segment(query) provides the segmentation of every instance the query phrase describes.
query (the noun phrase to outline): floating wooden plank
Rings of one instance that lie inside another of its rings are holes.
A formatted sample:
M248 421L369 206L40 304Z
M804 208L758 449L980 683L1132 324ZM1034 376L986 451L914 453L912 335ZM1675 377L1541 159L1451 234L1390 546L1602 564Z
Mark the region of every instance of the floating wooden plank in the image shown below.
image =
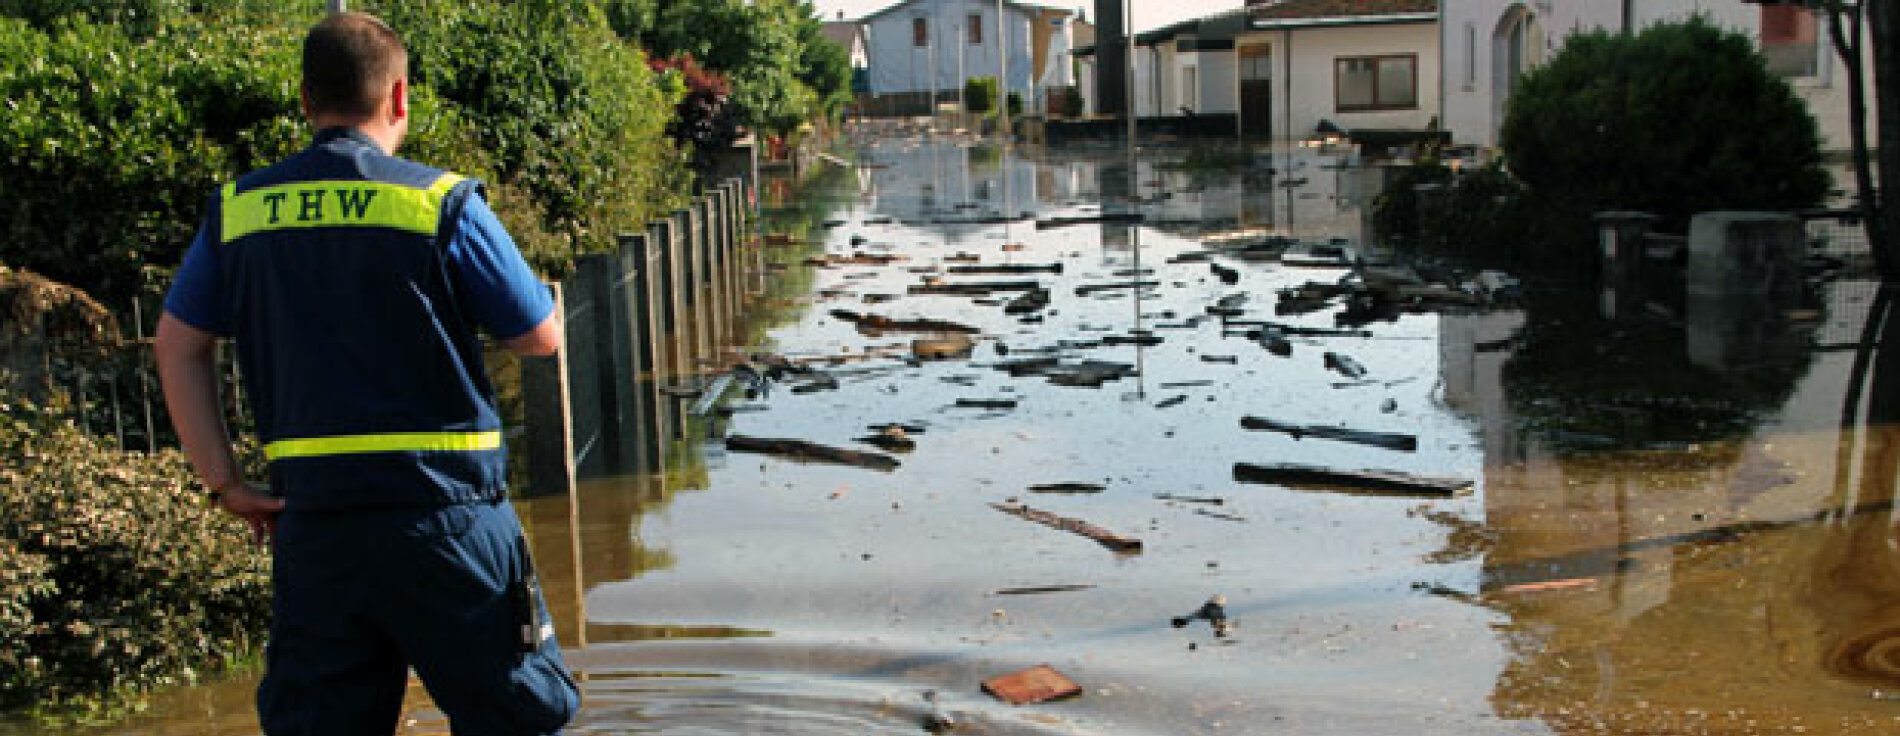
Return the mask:
M1040 230L1092 223L1114 223L1137 224L1145 220L1144 214L1136 213L1105 213L1100 215L1056 217L1036 221L1036 228Z
M1047 307L1051 299L1051 295L1048 289L1037 288L1026 292L1016 297L1005 305L1004 310L1006 314L1014 315L1027 314L1039 311Z
M976 265L959 265L951 266L947 269L949 273L958 274L1017 274L1046 272L1060 275L1063 271L1063 266L1060 262L1052 264L998 264Z
M1083 482L1059 482L1032 485L1028 487L1028 491L1036 493L1083 494L1099 493L1105 490L1105 486L1099 483Z
M1018 404L1017 400L1009 399L956 399L955 406L961 408L977 408L998 410L1015 409Z
M1029 291L1042 288L1039 281L1005 281L1003 282L981 282L916 284L908 287L906 292L915 295L986 296L994 292Z
M1242 427L1249 430L1278 432L1299 439L1309 437L1346 442L1405 452L1414 452L1417 448L1417 437L1409 434L1369 431L1320 425L1300 425L1252 416L1243 416L1240 421Z
M775 455L802 462L815 462L853 466L876 470L889 471L900 467L900 462L895 458L882 454L843 449L795 439L756 438L740 435L729 435L725 444L728 451Z
M1180 405L1186 401L1188 397L1184 394L1164 399L1156 404L1156 408L1164 409Z
M1094 584L1060 584L1054 585L1019 587L998 589L992 592L992 595L1026 595L1078 591L1096 588Z
M1012 705L1022 705L1078 695L1082 692L1081 687L1048 665L1040 665L1028 669L1000 676L984 681L981 686L983 691Z
M1368 470L1341 470L1294 464L1258 464L1238 463L1233 467L1233 476L1237 481L1387 495L1447 497L1470 492L1472 481L1462 479L1420 476L1392 471Z
M852 323L862 330L902 332L933 332L967 334L975 334L980 332L979 328L948 321L922 318L906 319L898 319L872 314L865 314L843 309L834 309L828 314L839 320Z
M1074 293L1078 296L1085 296L1102 292L1159 287L1160 282L1153 280L1140 280L1136 281L1081 285L1075 288Z
M991 507L999 511L1042 524L1057 529L1074 533L1088 538L1114 551L1126 553L1139 553L1143 547L1141 540L1121 535L1087 522L1018 504L1008 503L991 503Z
M1333 352L1325 352L1324 357L1324 363L1325 367L1351 379L1359 379L1364 377L1367 372L1363 365L1349 356Z

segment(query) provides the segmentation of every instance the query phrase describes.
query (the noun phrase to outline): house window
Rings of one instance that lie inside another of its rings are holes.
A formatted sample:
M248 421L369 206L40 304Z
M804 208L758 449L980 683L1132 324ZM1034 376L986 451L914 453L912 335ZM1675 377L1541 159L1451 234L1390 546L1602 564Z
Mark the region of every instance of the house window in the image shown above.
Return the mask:
M1477 33L1475 24L1467 22L1464 27L1465 35L1465 79L1464 86L1468 89L1475 88L1477 80Z
M1794 5L1764 5L1760 8L1761 18L1761 49L1770 71L1788 77L1812 77L1818 74L1817 18L1812 10Z
M1182 105L1188 112L1198 111L1198 68L1194 66L1187 66L1182 69L1182 94L1181 99Z
M929 46L929 32L927 19L923 18L914 18L912 26L913 38L913 46L919 48L923 48Z
M967 23L968 30L966 36L970 45L981 45L983 42L983 25L982 21L983 17L981 14L968 14Z
M1270 46L1265 44L1242 45L1238 50L1239 77L1242 81L1271 79L1271 65Z
M1343 57L1336 59L1336 109L1341 112L1410 109L1417 108L1417 55L1391 55L1387 56Z

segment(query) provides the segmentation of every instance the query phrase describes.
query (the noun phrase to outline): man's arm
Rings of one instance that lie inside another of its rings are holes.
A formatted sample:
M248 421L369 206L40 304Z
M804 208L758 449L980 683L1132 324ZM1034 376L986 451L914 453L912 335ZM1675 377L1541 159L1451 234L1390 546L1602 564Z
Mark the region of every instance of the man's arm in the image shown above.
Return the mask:
M216 337L166 313L161 316L154 343L161 384L171 419L191 464L225 510L246 520L260 542L272 531L275 513L283 508L283 502L245 483L230 443L219 400L216 360Z
M518 336L503 341L502 345L519 356L545 356L554 354L561 348L563 335L562 326L556 313L551 313L534 327Z

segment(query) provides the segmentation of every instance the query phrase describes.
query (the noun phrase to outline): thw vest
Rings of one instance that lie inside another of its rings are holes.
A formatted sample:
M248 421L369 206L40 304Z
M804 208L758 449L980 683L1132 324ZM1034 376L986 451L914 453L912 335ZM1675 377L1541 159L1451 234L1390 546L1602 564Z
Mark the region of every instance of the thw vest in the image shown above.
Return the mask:
M499 420L470 316L463 310L445 249L476 182L385 154L366 138L347 129L330 129L304 151L226 186L217 199L213 218L223 287L244 381L268 462L271 486L295 511L437 505L492 499L502 496L506 472Z

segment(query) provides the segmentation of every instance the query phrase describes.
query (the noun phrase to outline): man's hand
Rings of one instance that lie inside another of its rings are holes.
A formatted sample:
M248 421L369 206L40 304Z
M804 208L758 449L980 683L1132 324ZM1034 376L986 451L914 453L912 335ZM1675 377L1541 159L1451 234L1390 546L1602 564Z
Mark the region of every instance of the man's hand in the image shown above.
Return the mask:
M231 486L218 496L218 504L225 511L244 520L252 530L254 543L261 545L267 542L273 533L277 514L284 508L284 500L270 495L252 484L245 482Z

